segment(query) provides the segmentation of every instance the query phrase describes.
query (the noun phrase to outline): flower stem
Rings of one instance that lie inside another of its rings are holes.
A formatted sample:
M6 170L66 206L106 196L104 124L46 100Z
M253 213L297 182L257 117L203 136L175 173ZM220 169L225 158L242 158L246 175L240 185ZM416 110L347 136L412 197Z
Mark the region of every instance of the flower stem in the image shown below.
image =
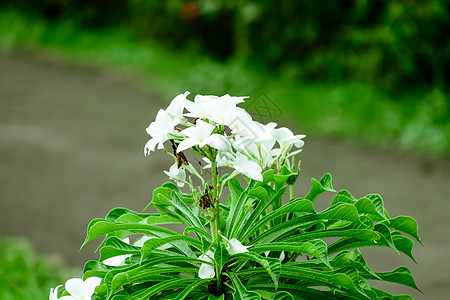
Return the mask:
M214 159L211 159L212 181L213 189L211 192L214 203L214 217L211 221L211 230L214 241L220 242L221 238L221 230L220 213L219 206L220 200L218 196L219 194L218 178L216 162L214 155ZM217 285L217 290L220 291L222 290L222 284L221 275L219 272L219 267L216 263L215 269L216 267Z
M295 198L294 191L294 185L292 184L290 184L289 187L290 196L290 200L294 199Z

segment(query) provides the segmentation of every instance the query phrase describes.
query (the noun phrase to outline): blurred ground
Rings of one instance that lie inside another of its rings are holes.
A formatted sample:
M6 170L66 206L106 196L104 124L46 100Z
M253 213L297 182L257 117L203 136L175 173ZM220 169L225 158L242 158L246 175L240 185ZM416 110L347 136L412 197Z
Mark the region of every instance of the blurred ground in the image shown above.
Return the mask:
M70 264L83 264L88 258L96 258L94 243L79 252L88 222L95 217L103 217L112 207L121 206L140 211L149 202L153 189L167 180L161 171L168 168L170 160L157 152L144 159L143 146L148 138L144 130L154 118L158 109L167 105L155 95L139 86L135 80L114 74L109 70L75 66L46 58L20 54L0 53L0 212L0 235L24 236L32 240L39 251L46 253L61 253ZM447 196L450 191L450 159L442 160L382 151L365 146L307 137L304 153L298 195L304 195L309 188L311 177L319 178L326 172L333 174L335 190L346 188L357 197L376 192L382 195L391 216L410 215L418 221L420 234L426 248L417 244L414 253L419 264L415 265L407 258L381 248L366 250L368 263L376 271L388 271L402 264L410 267L425 296L405 288L393 286L391 292L409 293L417 299L445 299L450 292L450 255L450 222L448 216ZM303 133L300 129L293 132Z

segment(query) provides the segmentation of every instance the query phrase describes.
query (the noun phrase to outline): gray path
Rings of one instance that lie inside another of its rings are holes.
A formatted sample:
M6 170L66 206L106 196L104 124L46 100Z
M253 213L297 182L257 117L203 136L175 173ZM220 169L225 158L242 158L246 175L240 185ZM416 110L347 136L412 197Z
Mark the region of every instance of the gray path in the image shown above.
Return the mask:
M121 206L137 210L142 209L150 199L152 190L167 179L161 172L171 161L157 153L145 159L141 150L147 139L145 128L164 104L154 95L136 85L132 80L123 78L110 72L23 55L0 54L0 235L13 235L24 236L32 240L38 250L44 253L60 253L72 264L81 264L87 259L97 257L93 254L94 244L79 252L88 222L94 217L103 217L112 207ZM415 265L406 258L382 249L366 250L369 264L377 271L387 271L399 265L407 265L416 276L417 283L426 293L425 297L406 288L392 287L392 292L410 292L417 299L445 299L450 292L450 231L448 195L450 191L450 161L426 159L342 142L308 137L302 156L303 163L298 195L304 195L310 184L309 177L319 178L325 171L333 174L335 189L347 188L357 197L374 192L381 194L391 215L410 215L418 220L420 233L426 247L417 246L414 252L419 264Z

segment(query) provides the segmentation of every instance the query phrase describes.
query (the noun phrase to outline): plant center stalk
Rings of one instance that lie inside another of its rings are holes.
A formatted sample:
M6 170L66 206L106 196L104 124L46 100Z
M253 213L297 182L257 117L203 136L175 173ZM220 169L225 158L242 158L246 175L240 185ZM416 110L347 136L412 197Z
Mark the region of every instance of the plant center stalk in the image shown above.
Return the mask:
M220 200L217 196L218 196L218 175L216 163L215 159L212 159L211 162L212 178L212 182L213 188L211 192L212 197L214 205L214 217L211 221L211 228L213 240L217 240L218 243L220 243L221 237L220 229L221 227L219 206ZM221 275L219 272L219 268L217 264L215 265L217 280L217 290L220 291L222 290L222 286Z

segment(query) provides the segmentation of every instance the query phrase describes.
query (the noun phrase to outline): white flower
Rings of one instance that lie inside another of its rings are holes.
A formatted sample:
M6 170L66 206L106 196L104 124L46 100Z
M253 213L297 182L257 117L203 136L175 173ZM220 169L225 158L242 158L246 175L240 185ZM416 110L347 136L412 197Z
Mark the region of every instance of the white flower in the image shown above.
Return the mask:
M211 134L215 128L215 126L201 120L197 120L196 126L185 129L180 133L188 137L181 141L177 147L177 152L180 152L197 145L201 147L208 145L219 150L224 151L231 151L231 147L228 141L224 136L217 134Z
M245 100L243 100L250 97L248 96L237 97L235 96L231 96L228 94L222 96L219 98L223 101L231 101L237 104L245 102Z
M215 276L215 266L210 264L202 263L199 270L199 277L202 279L210 278L214 278ZM214 257L214 253L211 251L207 251L206 255L204 254L203 254L197 258L200 260L210 263L214 264L214 260L211 258Z
M259 164L253 161L251 161L244 155L237 151L236 156L236 157L232 163L235 170L243 174L252 179L260 181L263 181L262 173L262 169Z
M232 240L227 240L227 244L228 243L226 248L228 251L230 255L235 255L233 254L248 252L248 250L249 246L243 246L240 241L235 238L230 239Z
M148 240L155 238L157 237L149 236L143 236L138 240L133 244L133 245L137 247L143 247L144 243Z
M273 130L272 133L273 136L279 144L280 146L280 152L289 151L293 144L295 147L300 148L304 145L304 141L302 139L306 136L304 135L294 135L290 129L284 127L282 128L278 128Z
M150 124L146 129L147 133L152 137L147 143L144 148L144 154L147 155L152 151L156 151L155 150L156 145L158 145L158 149L163 149L163 143L169 139L169 133L174 132L174 126L180 123L179 118L172 118L167 111L160 109L157 114L155 121Z
M139 247L143 247L144 243L148 240L153 239L158 237L152 236L143 236L133 244L134 246ZM157 249L162 250L167 249L172 247L172 245L170 244L166 244L158 247Z
M108 258L108 259L103 260L103 264L110 266L120 266L125 265L125 263L126 259L132 256L131 254L123 254L125 255L120 255ZM127 237L123 239L121 240L129 245L129 238Z
M58 289L63 285L60 285L55 288L56 289L51 288L50 291L49 300L58 300Z
M254 122L250 114L243 109L238 107L234 110L235 115L231 118L229 118L225 124L230 128L233 134L236 134L242 136L250 135L251 128L250 123Z
M125 265L125 263L126 259L132 256L131 254L123 254L125 255L120 255L108 258L103 261L103 264L110 266L121 266Z
M186 101L188 101L186 97L191 93L187 90L185 93L177 95L171 102L169 106L166 109L167 113L174 119L176 118L181 121L184 118L183 113L183 109L184 111Z
M164 171L165 174L170 178L176 182L179 187L183 187L185 183L186 179L186 174L184 165L181 165L179 169L176 162L170 167L169 171Z
M84 281L79 278L73 278L68 280L65 284L65 288L70 295L71 296L64 296L59 299L62 300L91 300L91 298L94 293L95 289L101 282L101 278L97 277L89 277Z
M232 163L226 156L226 155L221 157L219 153L218 152L216 159L216 166L217 168L222 167L232 167ZM207 163L204 167L203 165L203 169L208 169L212 167L211 161L208 158L204 157L203 156L203 160Z
M185 129L180 132L188 137L179 143L177 147L177 152L183 151L193 146L198 145L201 147L205 146L207 140L211 135L211 134L215 128L215 126L201 120L197 120L196 126Z
M185 104L185 108L190 112L185 114L185 116L197 118L208 118L210 115L211 108L217 106L219 102L219 98L218 96L208 95L196 95L194 99L194 102L190 101L186 101Z
M216 101L215 105L210 108L209 116L211 120L212 120L218 124L228 124L234 120L239 114L241 114L243 109L236 107L236 103L244 102L240 99L244 97L232 97L228 95L220 97L220 100ZM236 100L235 98L240 98Z

